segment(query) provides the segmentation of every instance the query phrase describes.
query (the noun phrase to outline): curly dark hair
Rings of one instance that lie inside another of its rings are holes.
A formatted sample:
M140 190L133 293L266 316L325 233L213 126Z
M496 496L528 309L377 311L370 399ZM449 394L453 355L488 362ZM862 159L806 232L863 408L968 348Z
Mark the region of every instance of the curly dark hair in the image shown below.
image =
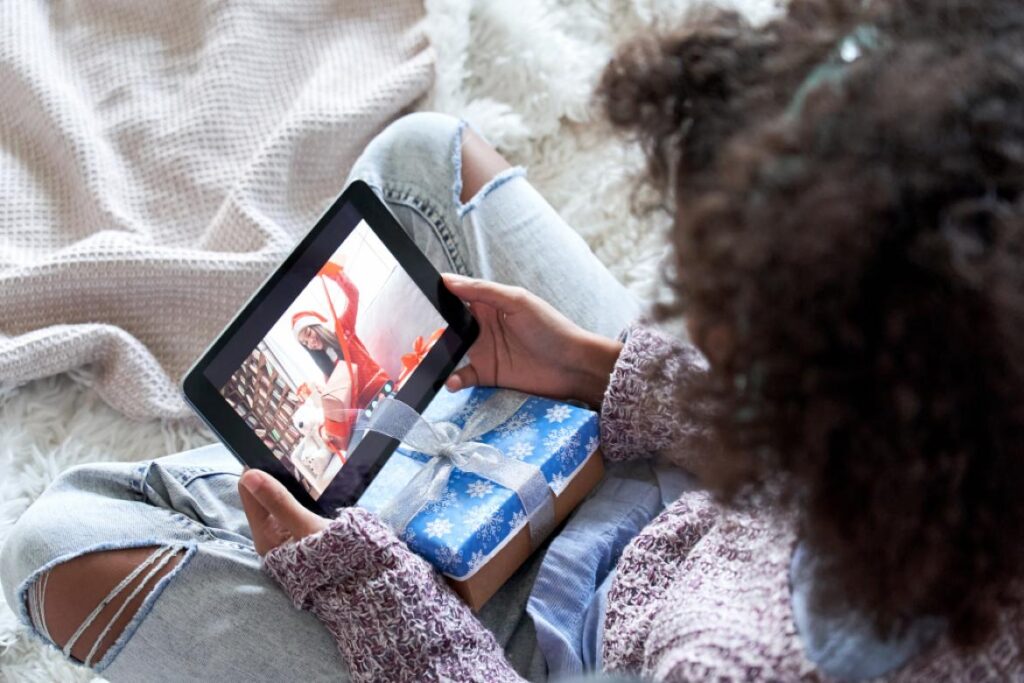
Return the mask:
M676 302L665 313L685 315L693 340L709 359L710 370L697 387L687 387L684 403L708 422L720 454L707 480L727 501L744 492L767 493L796 513L801 537L823 560L815 603L824 610L857 610L871 618L882 635L898 632L916 615L946 618L952 641L966 648L990 635L998 609L1024 568L1024 6L1019 0L793 0L783 16L757 28L734 13L715 11L674 36L644 39L623 48L604 73L599 93L613 125L637 135L649 158L649 178L673 200Z

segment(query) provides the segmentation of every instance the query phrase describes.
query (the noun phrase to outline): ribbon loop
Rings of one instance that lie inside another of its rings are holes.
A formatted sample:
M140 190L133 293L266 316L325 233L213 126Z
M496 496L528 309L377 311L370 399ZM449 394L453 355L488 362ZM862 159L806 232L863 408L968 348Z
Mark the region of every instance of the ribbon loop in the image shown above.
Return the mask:
M443 496L452 472L456 468L476 475L514 491L520 499L527 516L533 547L539 545L554 527L553 495L539 468L531 464L506 457L494 446L474 440L499 426L514 415L529 397L519 392L498 390L478 408L461 429L451 422L430 423L409 406L392 397L384 399L363 429L397 439L407 446L431 458L382 511L382 517L401 535L419 512Z

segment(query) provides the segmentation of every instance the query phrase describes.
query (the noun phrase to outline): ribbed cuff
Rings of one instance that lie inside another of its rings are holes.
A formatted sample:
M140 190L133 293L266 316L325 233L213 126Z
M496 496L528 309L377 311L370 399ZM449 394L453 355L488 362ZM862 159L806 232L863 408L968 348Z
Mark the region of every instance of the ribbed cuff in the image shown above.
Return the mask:
M287 593L297 608L311 609L316 594L326 587L364 578L395 565L401 542L389 527L374 514L361 508L344 508L337 519L321 532L278 547L267 553L263 560L264 569Z
M679 389L681 385L706 368L705 360L694 347L642 323L630 326L622 351L612 372L602 405L601 416L601 433L603 454L612 461L648 456L671 445L680 435Z

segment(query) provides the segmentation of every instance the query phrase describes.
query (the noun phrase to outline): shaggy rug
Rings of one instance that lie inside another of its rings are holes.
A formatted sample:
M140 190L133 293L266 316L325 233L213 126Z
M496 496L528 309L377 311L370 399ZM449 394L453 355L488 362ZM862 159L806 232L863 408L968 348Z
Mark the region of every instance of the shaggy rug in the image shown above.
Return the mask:
M467 119L515 163L527 165L530 179L558 210L581 233L604 263L631 289L649 300L657 296L667 217L662 214L632 215L631 208L641 160L638 149L612 136L593 104L591 90L616 45L636 34L673 28L692 10L692 0L427 0L427 30L437 52L437 78L431 96L420 107L448 112ZM88 387L88 375L53 377L0 392L0 544L21 513L59 472L77 464L107 460L142 460L211 442L212 436L194 421L131 421L113 410ZM66 664L56 652L33 641L0 596L0 681L82 681L95 679L87 670ZM777 11L775 0L739 0L733 5L758 22Z

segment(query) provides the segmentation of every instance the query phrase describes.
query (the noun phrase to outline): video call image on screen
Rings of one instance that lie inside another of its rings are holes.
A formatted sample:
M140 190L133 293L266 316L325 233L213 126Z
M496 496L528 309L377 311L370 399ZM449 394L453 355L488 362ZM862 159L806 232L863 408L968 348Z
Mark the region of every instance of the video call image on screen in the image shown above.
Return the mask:
M344 465L354 445L353 430L358 414L369 414L382 398L398 391L447 327L444 320L367 224L361 221L221 388L221 395L315 500L319 498Z

